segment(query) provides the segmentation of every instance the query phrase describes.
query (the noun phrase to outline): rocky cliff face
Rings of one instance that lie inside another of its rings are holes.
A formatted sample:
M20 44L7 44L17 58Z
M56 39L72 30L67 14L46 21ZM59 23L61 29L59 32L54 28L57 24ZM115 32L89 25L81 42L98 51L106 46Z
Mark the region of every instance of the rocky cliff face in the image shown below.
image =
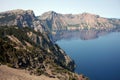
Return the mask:
M35 16L33 11L31 10L23 10L19 9L17 10L13 10L0 13L0 26L12 26L25 27L29 27L35 29L36 31L40 31L40 32L44 31L44 27L42 26L40 21L38 20L37 19Z
M98 15L90 14L90 13L74 14L61 14L51 11L49 12L47 12L43 14L44 15L37 17L41 20L43 20L44 25L47 25L48 26L50 30L111 30L119 27L120 25L120 19L110 19L101 17Z
M42 21L43 25L47 26L49 29L50 30L66 30L66 26L65 28L66 23L63 22L66 22L62 19L64 16L55 12L51 11L45 13L41 16L37 18L40 19Z
M106 31L110 30L119 29L120 27L120 19L109 18L105 18L101 17L98 15L88 13L76 14L63 14L57 13L53 11L50 11L45 13L40 16L37 17L35 16L33 11L31 10L23 10L19 9L17 10L13 10L0 13L0 25L3 26L15 26L13 25L20 27L30 27L37 31L43 32L45 31L49 32L59 30L108 30Z

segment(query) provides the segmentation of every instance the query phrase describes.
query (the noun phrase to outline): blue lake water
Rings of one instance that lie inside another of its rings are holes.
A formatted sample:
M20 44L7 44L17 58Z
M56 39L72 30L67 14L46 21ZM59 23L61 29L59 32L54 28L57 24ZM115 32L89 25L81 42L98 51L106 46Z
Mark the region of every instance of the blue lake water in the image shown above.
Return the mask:
M90 78L90 80L120 80L120 33L118 32L112 32L114 33L110 33L95 39L87 40L81 40L80 38L76 38L64 39L66 38L57 41L56 43L72 58L75 62L76 64L76 68L75 72L76 72L80 74L84 74Z

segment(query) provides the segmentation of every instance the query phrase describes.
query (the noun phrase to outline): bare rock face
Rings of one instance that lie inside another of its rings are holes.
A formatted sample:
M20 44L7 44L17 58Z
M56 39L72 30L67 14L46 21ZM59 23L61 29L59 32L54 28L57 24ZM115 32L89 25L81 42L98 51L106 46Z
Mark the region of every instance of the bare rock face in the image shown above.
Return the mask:
M107 30L112 30L119 29L120 23L120 19L109 18L105 18L101 17L98 15L88 13L76 14L63 14L57 13L53 11L46 12L40 16L37 17L35 16L33 11L31 10L26 10L16 9L18 10L13 10L0 13L0 25L3 26L15 26L17 25L19 27L28 27L32 28L37 31L43 32L45 31L49 32L59 30L105 30L109 31Z
M12 26L25 27L29 27L35 29L37 31L41 31L41 32L45 29L41 26L41 22L38 20L37 19L35 16L33 11L31 10L25 10L27 11L19 9L17 10L13 10L0 13L0 25L3 26Z
M65 17L61 14L59 14L53 11L50 11L43 14L43 15L38 17L38 19L40 19L42 21L43 25L47 26L49 29L50 30L66 30L66 26L65 28L66 23L63 18Z
M45 26L46 24L49 28L49 29L54 31L55 30L92 30L90 29L95 30L111 30L119 27L117 26L120 26L120 20L118 19L112 19L112 18L110 19L101 17L98 15L88 13L76 14L62 14L51 11L50 11L48 12L47 12L42 15L38 17L41 21L42 19Z

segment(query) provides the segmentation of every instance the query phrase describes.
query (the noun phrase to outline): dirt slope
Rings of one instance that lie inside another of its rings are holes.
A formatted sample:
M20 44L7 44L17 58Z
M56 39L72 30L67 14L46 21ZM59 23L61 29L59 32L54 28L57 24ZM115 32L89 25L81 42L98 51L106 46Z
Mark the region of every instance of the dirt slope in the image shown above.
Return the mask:
M1 65L0 68L0 80L60 80L56 78L50 78L44 75L39 76L31 75L27 72L24 70L15 69L8 67L4 65Z

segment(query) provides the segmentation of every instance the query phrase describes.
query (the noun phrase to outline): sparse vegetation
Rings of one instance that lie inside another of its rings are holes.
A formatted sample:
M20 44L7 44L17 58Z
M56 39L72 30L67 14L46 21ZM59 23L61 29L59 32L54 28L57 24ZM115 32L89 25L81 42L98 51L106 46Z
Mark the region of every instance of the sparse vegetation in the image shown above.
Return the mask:
M0 18L0 22L4 23L7 22L14 20L16 17L15 15L4 14L0 14L1 17L2 15L2 18Z
M68 24L68 27L80 27L80 24Z
M64 53L62 53L58 50L61 48L57 45L50 42L48 36L47 37L45 33L44 35L39 32L36 32L28 28L19 28L15 26L10 26L12 27L3 26L5 27L0 27L0 59L0 63L5 64L10 67L17 68L25 69L29 71L31 73L29 74L34 74L38 75L45 74L49 76L50 77L54 77L59 74L62 76L58 76L61 78L59 79L65 80L67 78L66 74L69 75L70 71L70 69L72 67L69 66L75 66L74 65L73 63L72 65L66 64L66 62L64 58ZM36 35L42 38L39 44L34 41L37 38L35 37L29 37L27 34L27 32L30 32L36 36ZM25 41L32 45L32 47L27 46L25 42ZM50 75L47 71L47 68L51 71L51 73ZM48 48L50 51L49 53L47 50ZM14 40L10 38L15 38ZM70 67L69 69L67 67ZM51 67L47 67L48 66L49 66ZM15 40L17 41L14 41Z

